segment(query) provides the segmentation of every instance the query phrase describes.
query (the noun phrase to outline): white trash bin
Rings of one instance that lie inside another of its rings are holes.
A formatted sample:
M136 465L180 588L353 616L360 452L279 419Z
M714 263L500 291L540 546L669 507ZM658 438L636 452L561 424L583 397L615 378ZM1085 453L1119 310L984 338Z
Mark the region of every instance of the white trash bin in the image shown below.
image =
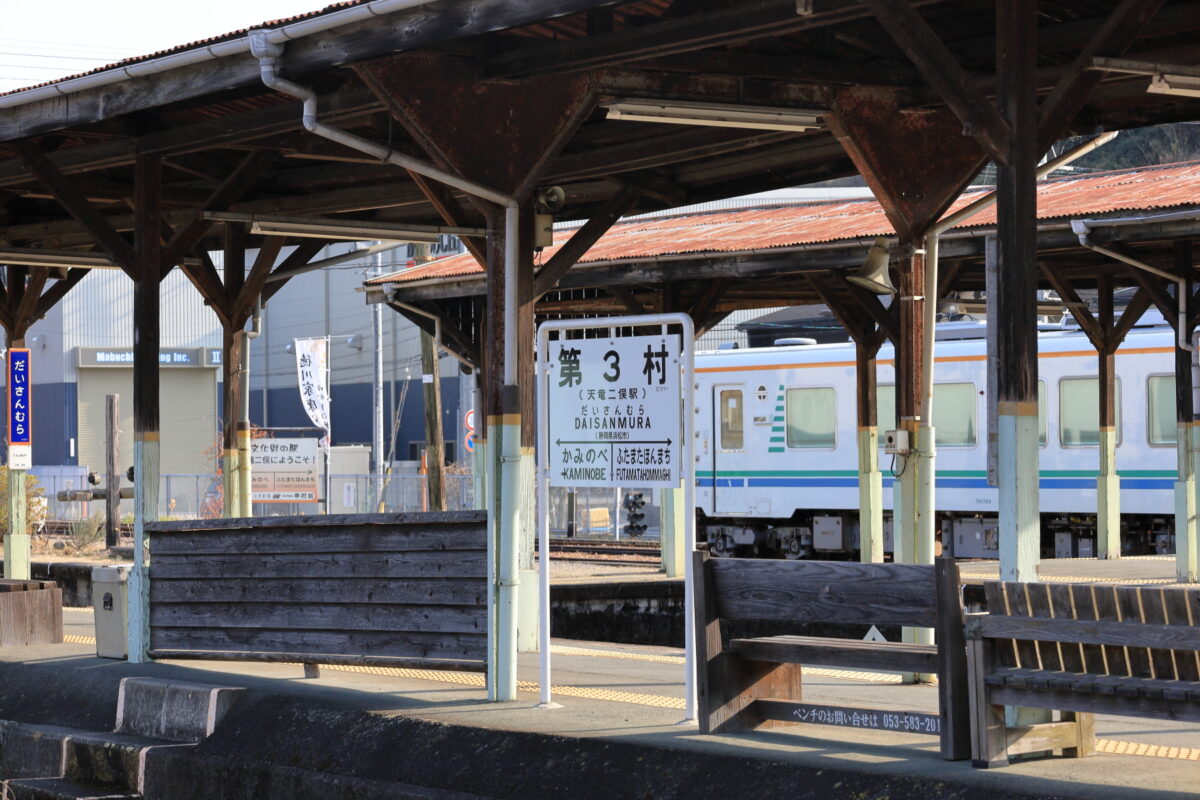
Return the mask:
M97 656L124 660L127 656L128 604L128 582L131 566L106 566L93 568L91 575Z

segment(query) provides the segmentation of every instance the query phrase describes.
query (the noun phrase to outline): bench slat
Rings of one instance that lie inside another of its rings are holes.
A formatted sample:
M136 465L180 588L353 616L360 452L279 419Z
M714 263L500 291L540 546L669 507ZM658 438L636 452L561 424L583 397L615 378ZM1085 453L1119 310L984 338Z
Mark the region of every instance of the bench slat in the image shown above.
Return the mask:
M1200 620L1195 620L1189 612L1188 600L1190 592L1171 589L1162 589L1164 609L1168 625L1185 627L1199 624ZM1177 678L1184 681L1200 681L1200 651L1195 652L1174 652Z
M937 649L935 645L900 643L881 643L823 637L778 636L749 639L735 639L730 642L730 650L744 660L780 663L794 663L812 666L829 666L890 672L935 672L937 668Z
M717 601L717 615L724 619L758 619L805 623L891 624L932 627L936 624L936 597L934 567L927 565L745 559L721 559L710 560L713 588Z
M1026 642L1066 642L1103 645L1119 653L1126 650L1140 651L1142 667L1149 671L1147 648L1160 648L1170 650L1200 650L1200 628L1110 621L1043 619L989 614L980 618L979 627L982 637L990 639L1007 639ZM1129 674L1126 663L1119 663L1116 674ZM1109 672L1114 672L1110 659ZM1150 677L1137 674L1133 677Z

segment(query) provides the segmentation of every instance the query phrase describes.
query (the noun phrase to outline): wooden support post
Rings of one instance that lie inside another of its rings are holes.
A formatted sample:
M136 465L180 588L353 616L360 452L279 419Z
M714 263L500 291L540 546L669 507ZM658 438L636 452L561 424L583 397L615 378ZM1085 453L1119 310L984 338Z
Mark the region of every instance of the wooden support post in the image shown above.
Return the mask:
M988 317L997 329L997 426L998 474L1000 509L1000 578L1009 581L1035 581L1040 545L1036 298L1037 282L1036 249L1036 223L1037 103L1036 92L1037 4L1035 0L1014 0L997 7L997 98L1001 113L1013 135L1009 163L998 168L998 243L1001 280L996 295L988 294Z
M859 307L844 301L826 280L811 275L809 281L820 298L850 334L856 346L856 398L858 439L860 560L867 563L884 561L882 474L879 468L877 418L877 352L889 335L888 329L872 325L872 304L880 304L875 295L855 293L856 286L847 281L843 284L859 302Z
M420 335L426 444L427 486L430 511L446 511L444 438L443 433L439 359L432 336L422 331Z
M920 296L924 282L924 254L914 253L905 267L900 270L900 290L895 302L899 302L900 322L895 362L896 378L896 406L897 428L908 432L910 449L917 449L917 430L919 426L920 390L924 365L921 360L921 348L923 321L923 301ZM899 474L895 481L894 502L895 562L900 563L915 563L917 522L916 493L919 457L915 453L900 457Z
M859 489L860 558L861 562L880 563L884 560L883 504L882 499L882 474L879 467L877 405L877 345L856 340L856 368Z
M240 396L240 380L239 367L243 342L236 321L226 314L223 321L222 366L223 408L221 455L223 484L223 516L229 518L241 516L240 458L237 425ZM242 223L225 223L224 276L225 298L236 297L244 283L245 265L246 226Z
M931 491L933 476L926 473L931 469L934 443L929 420L921 420L921 402L924 371L934 366L924 363L924 317L925 253L917 250L910 257L907 267L902 270L899 296L900 326L896 360L896 404L898 429L908 432L910 453L901 457L903 466L893 485L893 559L897 563L924 563L926 552L932 557L932 503L921 503L922 490ZM902 640L909 643L933 643L932 629L903 627ZM922 537L930 539L927 545L921 542Z
M1195 440L1199 426L1195 423L1193 357L1191 352L1176 347L1175 354L1178 471L1175 489L1176 509L1175 528L1177 581L1189 583L1200 581L1200 546L1197 539L1195 460L1200 450ZM1173 253L1176 273L1189 277L1183 286L1190 303L1194 295L1193 282L1190 277L1193 273L1191 241L1175 242ZM1194 340L1193 330L1189 328L1186 332L1189 340ZM1193 309L1189 307L1189 319L1193 318Z
M134 327L134 388L133 392L135 501L134 561L129 590L128 659L139 664L149 659L149 578L144 523L158 519L160 459L159 368L159 339L161 220L161 159L156 154L139 154L135 163L135 242L136 262L130 265L135 276L133 317Z
M240 377L238 371L243 340L237 331L227 325L223 327L222 352L223 408L222 431L222 456L223 515L227 518L240 516L239 457L237 434L237 415Z
M1097 557L1105 559L1119 558L1121 554L1119 481L1115 463L1117 438L1115 405L1116 397L1115 353L1117 344L1113 339L1113 283L1110 275L1102 275L1098 281L1098 298L1099 324L1103 334L1102 345L1098 350L1098 448L1099 466L1097 484Z
M121 473L119 465L120 443L120 395L107 395L106 400L106 456L105 485L107 492L105 500L106 514L106 547L111 548L119 546L120 516L120 489Z

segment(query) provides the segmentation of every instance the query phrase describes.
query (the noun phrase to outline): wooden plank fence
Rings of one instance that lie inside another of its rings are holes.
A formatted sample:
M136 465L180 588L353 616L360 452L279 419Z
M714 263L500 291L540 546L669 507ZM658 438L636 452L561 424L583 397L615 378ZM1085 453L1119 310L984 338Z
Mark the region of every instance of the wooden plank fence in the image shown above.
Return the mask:
M486 511L227 519L150 523L150 636L152 657L395 665L476 670L485 667L487 639L487 566Z
M62 592L53 581L0 579L0 647L16 647L40 644L62 643L63 636Z

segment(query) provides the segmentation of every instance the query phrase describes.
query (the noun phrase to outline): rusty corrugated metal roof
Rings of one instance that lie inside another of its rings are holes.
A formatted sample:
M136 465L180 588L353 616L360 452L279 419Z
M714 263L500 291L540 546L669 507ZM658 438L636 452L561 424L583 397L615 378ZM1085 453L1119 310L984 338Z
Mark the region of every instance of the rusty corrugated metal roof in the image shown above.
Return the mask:
M367 3L372 0L344 0L316 10L289 17L265 21L257 25L190 42L162 50L114 62L94 69L7 91L0 92L0 96L9 95L147 61L173 54L238 38L255 29L271 29ZM542 23L522 27L514 30L519 34L531 37L552 38L584 36L585 23L575 18L546 20ZM646 0L624 7L615 18L622 22L629 18L661 15L670 4L664 0Z
M0 96L14 94L53 84L142 62L184 51L233 39L243 36L253 29L268 29L278 27L302 20L320 16L342 9L364 4L371 0L345 0L314 11L304 13L290 17L266 21L255 26L240 29L216 36L205 38L162 50L122 60L83 72L4 92L0 92Z
M624 221L615 224L578 262L582 263L619 260L635 261L656 256L710 253L730 253L858 239L895 234L876 200L861 200L799 205L785 205ZM1038 217L1043 220L1126 211L1138 211L1200 204L1200 161L1043 180L1038 189ZM456 277L483 272L471 255L463 254L370 280L371 285ZM955 229L994 226L997 218L994 205ZM557 244L542 251L540 261L544 264L569 237L569 231L556 231ZM950 213L991 190L967 192L951 208Z

